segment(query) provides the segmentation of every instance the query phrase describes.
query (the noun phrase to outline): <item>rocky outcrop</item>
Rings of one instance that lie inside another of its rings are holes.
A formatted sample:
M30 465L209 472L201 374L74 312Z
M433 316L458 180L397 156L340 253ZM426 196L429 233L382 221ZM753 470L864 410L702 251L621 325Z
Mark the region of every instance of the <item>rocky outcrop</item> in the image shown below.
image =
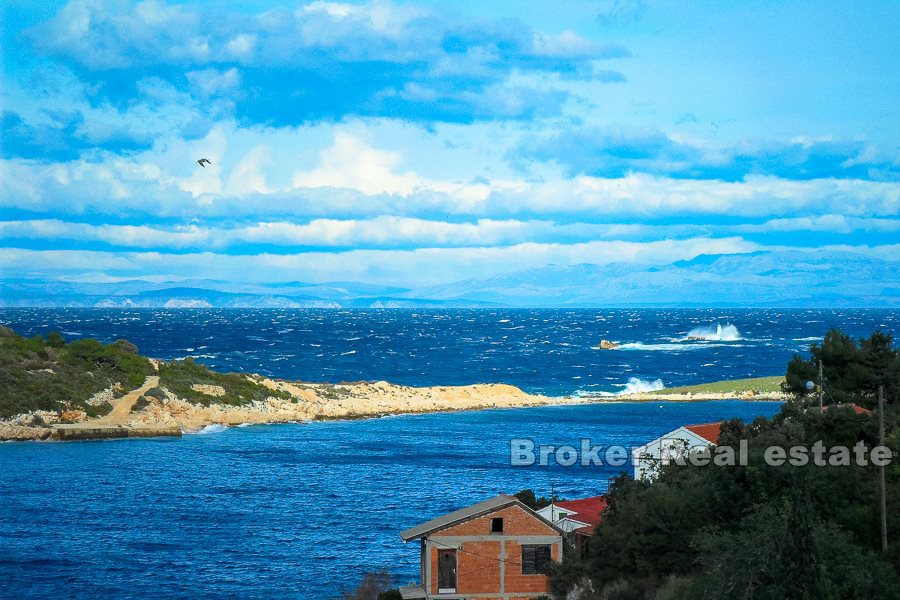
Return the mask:
M383 381L346 384L315 384L274 380L262 377L252 378L259 384L271 390L289 394L288 398L270 396L266 399L239 406L213 402L207 406L189 402L164 389L164 397L144 397L144 404L133 411L134 401L146 388L158 385L158 377L152 376L141 388L113 401L113 411L100 419L88 419L83 413L67 415L68 425L59 425L59 419L45 414L46 420L27 415L0 425L0 439L71 439L86 432L95 431L102 437L133 437L153 432L192 431L211 425L231 425L291 422L330 419L351 419L393 414L417 413L532 406L575 402L570 398L557 398L529 394L513 386L500 384L479 384L463 386L440 386L417 388L391 384ZM194 386L195 390L214 398L221 394L219 386Z

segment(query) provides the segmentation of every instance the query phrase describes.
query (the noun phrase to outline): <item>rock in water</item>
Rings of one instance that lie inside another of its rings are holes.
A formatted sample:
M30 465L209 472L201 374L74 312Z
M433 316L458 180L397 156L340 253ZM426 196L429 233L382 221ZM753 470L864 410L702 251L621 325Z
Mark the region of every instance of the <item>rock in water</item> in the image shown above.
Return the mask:
M599 349L609 350L617 348L619 345L618 343L609 341L610 340L602 339L599 345Z

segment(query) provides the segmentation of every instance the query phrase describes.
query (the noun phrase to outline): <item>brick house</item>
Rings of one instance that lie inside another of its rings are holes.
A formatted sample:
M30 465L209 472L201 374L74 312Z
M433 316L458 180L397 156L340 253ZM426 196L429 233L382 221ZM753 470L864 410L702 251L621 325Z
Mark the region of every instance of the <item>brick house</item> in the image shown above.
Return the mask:
M421 584L401 587L403 599L461 599L522 600L545 594L549 588L546 570L551 561L561 561L563 548L563 531L510 495L499 496L439 517L401 532L400 537L405 542L421 540L420 560Z

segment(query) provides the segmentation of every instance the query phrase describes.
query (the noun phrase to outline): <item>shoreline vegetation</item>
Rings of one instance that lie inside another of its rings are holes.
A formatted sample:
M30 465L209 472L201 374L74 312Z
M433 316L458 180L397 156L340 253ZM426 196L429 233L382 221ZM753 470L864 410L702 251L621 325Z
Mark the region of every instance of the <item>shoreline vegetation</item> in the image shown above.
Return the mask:
M0 441L88 439L172 435L200 430L209 426L361 419L392 415L607 402L742 400L785 400L790 396L779 389L784 377L767 377L619 395L549 396L527 393L513 385L490 383L453 386L412 387L384 382L313 383L290 381L253 374L216 372L192 360L165 361L142 357L134 345L123 339L107 345L88 338L67 343L57 332L25 339L6 327L0 330Z

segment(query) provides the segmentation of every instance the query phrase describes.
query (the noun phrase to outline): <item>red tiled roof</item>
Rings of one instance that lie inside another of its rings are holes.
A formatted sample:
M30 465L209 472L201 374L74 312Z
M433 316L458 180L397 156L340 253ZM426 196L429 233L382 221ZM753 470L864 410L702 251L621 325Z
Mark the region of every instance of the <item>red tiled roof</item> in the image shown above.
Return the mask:
M714 444L717 444L721 429L722 421L718 422L684 426L685 428L704 439L709 441Z
M856 415L869 415L873 414L873 411L860 406L854 403L848 404L837 404L824 406L826 410L832 407L840 407L838 408L848 407L852 409Z
M581 522L586 523L588 527L582 527L576 531L583 532L587 534L591 534L596 526L602 521L602 514L607 506L607 502L604 496L595 496L587 498L556 502L555 505L563 510L573 511L572 519Z

